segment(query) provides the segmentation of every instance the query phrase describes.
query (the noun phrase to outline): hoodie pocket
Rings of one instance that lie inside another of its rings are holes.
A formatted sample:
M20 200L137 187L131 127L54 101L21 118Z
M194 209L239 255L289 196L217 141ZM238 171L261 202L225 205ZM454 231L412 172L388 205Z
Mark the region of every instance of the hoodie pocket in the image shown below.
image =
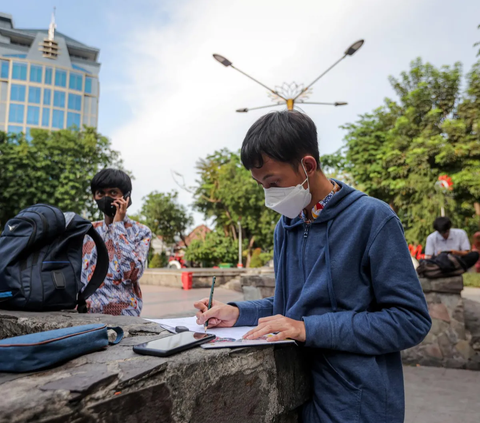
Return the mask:
M320 354L320 366L317 367L319 381L321 386L321 393L318 399L322 405L321 406L330 417L332 422L359 423L361 409L362 389L357 387L335 366L330 358L328 353Z

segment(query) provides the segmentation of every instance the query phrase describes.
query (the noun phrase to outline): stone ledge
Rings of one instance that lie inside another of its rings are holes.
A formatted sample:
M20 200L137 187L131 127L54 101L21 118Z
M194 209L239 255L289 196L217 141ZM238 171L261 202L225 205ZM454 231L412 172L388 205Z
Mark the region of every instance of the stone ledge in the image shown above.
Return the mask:
M420 278L432 323L431 329L423 341L418 345L402 352L403 361L407 364L418 364L426 366L431 366L475 370L480 370L480 305L470 301L462 299L461 294L463 287L463 280L462 276L448 278L434 279Z
M239 423L273 422L292 423L298 422L297 409L309 398L309 379L301 349L292 345L260 348L205 350L198 348L167 358L136 355L131 345L169 335L157 325L136 317L79 314L66 312L54 313L31 313L0 311L0 326L3 335L11 336L64 327L97 322L123 327L128 337L119 344L100 351L82 356L58 367L30 374L0 374L0 423L24 423L31 422L54 423L112 423L125 420L146 423L169 422L178 423L211 421L213 415L218 422Z
M463 276L457 276L455 277L434 279L422 278L419 279L423 290L425 293L434 292L460 294L464 287L463 282Z
M273 296L275 291L275 277L273 273L268 273L261 275L251 275L253 274L242 275L240 279L240 283L243 291L245 300L256 300L264 298Z

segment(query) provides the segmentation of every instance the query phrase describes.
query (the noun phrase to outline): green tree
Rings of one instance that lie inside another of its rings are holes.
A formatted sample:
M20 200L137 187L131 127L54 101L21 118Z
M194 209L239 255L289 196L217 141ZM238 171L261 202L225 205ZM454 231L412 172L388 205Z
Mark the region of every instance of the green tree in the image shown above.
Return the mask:
M216 265L223 263L236 263L238 259L238 243L231 237L217 231L214 231L207 233L204 241L199 239L193 240L186 252L185 256L186 260L200 263L204 263L209 266Z
M96 172L108 166L121 167L122 163L118 152L111 149L110 141L91 127L83 130L69 130L49 131L38 129L31 129L32 140L28 142L22 134L10 135L0 132L0 228L11 218L24 208L37 203L47 203L58 207L65 211L72 211L92 218L98 211L90 193L90 182Z
M343 174L361 190L388 203L396 211L405 227L407 241L424 244L427 235L431 232L434 218L440 215L441 206L445 208L447 216L451 217L455 226L471 230L478 224L474 211L474 203L480 196L480 63L476 64L466 78L466 91L461 93L462 69L459 63L439 69L418 59L412 62L410 72L403 72L398 79L390 76L390 82L399 100L385 99L385 104L372 112L360 116L359 121L343 126L347 131L345 147L335 154L322 158L327 170L334 170ZM449 175L454 183L454 190L446 195L436 189L438 177L445 174Z
M153 254L152 258L149 263L148 266L150 268L162 268L167 266L168 262L168 260L165 253L160 253L162 254L155 253L157 254Z
M145 224L157 235L161 235L166 243L174 243L177 236L188 246L186 240L186 231L193 223L193 217L188 212L185 206L178 203L178 192L174 191L170 193L160 193L155 191L151 193L143 199L144 203L141 210L141 215L143 216Z
M231 152L226 149L222 149L209 156L205 159L198 162L197 167L199 178L194 193L196 199L194 207L203 213L205 217L214 219L217 235L222 234L233 241L232 246L232 256L238 247L238 221L241 220L242 232L242 237L246 242L247 259L245 264L249 267L252 254L255 246L269 252L273 247L273 236L275 225L279 217L275 212L266 208L264 204L264 192L251 177L250 172L243 167L238 153Z

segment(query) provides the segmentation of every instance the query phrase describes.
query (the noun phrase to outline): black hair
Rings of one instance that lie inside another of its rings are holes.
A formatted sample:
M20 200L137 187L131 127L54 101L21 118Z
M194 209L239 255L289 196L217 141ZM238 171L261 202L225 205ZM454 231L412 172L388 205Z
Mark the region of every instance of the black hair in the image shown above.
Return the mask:
M451 229L452 225L452 224L451 220L447 217L439 217L435 219L433 226L435 230L442 234L446 233L447 231Z
M249 129L243 142L241 150L241 160L246 169L259 168L263 166L263 154L277 161L291 164L296 169L302 158L308 155L316 159L318 168L320 168L319 152L316 125L306 114L296 111L286 111L273 112L265 115L258 119Z
M118 188L122 191L123 195L125 195L132 192L132 186L131 179L123 170L113 169L108 168L102 170L95 175L91 182L91 189L93 196L98 189L111 188Z

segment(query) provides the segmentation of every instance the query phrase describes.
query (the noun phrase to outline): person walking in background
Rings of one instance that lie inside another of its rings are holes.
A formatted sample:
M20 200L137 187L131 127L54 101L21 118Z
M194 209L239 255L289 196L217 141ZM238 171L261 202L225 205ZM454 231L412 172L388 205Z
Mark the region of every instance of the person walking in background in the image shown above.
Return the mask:
M448 252L460 258L468 269L475 265L478 260L478 253L475 251L471 251L470 243L466 232L462 229L452 228L452 221L447 217L438 217L434 222L433 226L435 231L427 237L425 256L427 259L437 255L443 252Z
M141 312L143 303L139 280L144 272L152 234L148 227L132 220L127 217L127 209L131 204L131 197L132 186L130 177L124 171L113 169L104 169L95 175L91 183L91 191L99 209L104 215L104 220L92 223L94 227L104 240L109 254L109 269L104 283L86 300L89 313L101 313L105 314L139 316ZM92 239L87 236L84 241L83 254L82 283L86 286L92 276L97 258L96 249Z

